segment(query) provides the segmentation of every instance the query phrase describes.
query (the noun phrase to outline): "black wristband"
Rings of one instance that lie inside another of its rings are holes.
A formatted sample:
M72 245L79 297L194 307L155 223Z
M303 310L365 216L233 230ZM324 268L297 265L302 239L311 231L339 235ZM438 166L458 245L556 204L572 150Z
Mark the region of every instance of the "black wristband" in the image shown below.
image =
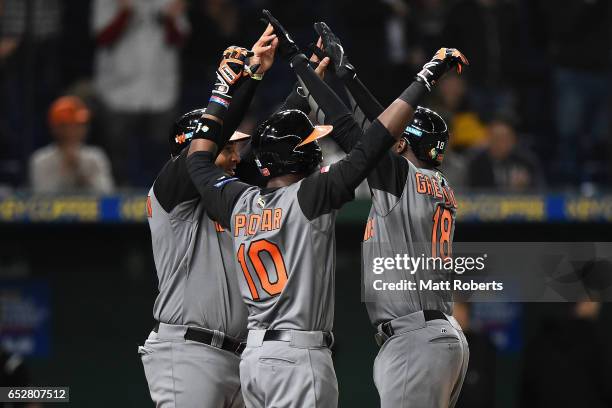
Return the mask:
M202 118L201 121L202 125L197 129L192 138L195 139L205 139L210 140L216 143L219 148L222 148L225 143L225 140L223 140L223 126L218 122L209 118Z
M227 95L223 95L213 92L209 100L209 102L206 108L207 113L223 120L226 113L230 105L231 101L231 96Z
M404 91L398 98L406 102L415 109L417 108L419 102L422 98L427 92L426 86L419 82L415 81L408 87Z

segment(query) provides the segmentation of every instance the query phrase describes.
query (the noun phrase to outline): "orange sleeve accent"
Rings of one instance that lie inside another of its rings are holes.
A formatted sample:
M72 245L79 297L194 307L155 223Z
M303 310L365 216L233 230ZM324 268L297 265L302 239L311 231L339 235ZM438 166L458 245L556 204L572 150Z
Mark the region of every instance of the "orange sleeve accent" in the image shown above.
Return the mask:
M152 210L151 197L149 196L147 196L146 206L147 216L149 218L153 217L152 216Z

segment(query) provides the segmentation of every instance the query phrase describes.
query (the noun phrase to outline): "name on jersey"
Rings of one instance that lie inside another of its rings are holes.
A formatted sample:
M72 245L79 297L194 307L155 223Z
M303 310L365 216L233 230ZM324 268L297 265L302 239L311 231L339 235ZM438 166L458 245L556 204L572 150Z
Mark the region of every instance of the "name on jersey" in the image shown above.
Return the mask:
M240 213L235 215L234 224L234 236L237 237L241 235L248 236L254 235L258 232L270 231L280 229L282 222L282 208L275 208L271 209L263 209L261 214L248 214Z
M437 199L441 200L443 199L447 207L457 208L457 204L453 190L448 186L442 185L439 178L435 178L419 172L416 172L415 178L417 193L428 195Z

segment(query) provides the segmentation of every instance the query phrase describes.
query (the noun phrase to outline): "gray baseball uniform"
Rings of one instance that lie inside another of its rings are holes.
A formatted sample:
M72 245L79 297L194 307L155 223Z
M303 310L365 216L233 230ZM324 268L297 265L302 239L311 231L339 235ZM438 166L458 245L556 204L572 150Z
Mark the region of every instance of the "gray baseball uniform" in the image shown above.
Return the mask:
M380 395L382 408L417 406L443 408L454 406L466 373L469 354L466 339L452 313L451 295L449 291L423 290L418 289L420 281L448 279L448 272L419 269L414 274L407 270L395 271L394 277L414 282L417 289L394 292L373 290L373 280L377 278L372 272L372 261L378 257L393 257L397 254L407 254L414 257L445 257L451 254L456 204L454 194L443 175L437 171L416 167L403 157L390 153L368 178L373 200L363 244L363 270L366 305L370 319L386 342L382 345L374 365L374 380ZM425 311L443 311L430 319Z
M240 374L246 407L337 407L338 390L328 340L333 323L335 248L334 226L337 209L354 197L354 190L367 175L377 161L393 143L394 139L379 122L375 122L361 140L346 158L286 187L267 189L259 189L222 174L212 163L212 156L209 152L193 153L188 160L188 167L191 177L205 199L205 207L211 217L230 229L234 238L234 251L238 264L238 279L242 294L249 310L247 346L241 357ZM337 129L358 128L348 112L334 123ZM285 341L264 339L272 331L282 331L291 338Z
M249 338L239 366L245 401L248 407L336 407L338 390L330 352L316 333L329 332L333 329L334 299L335 238L334 229L336 211L330 208L323 211L314 211L305 195L325 194L310 179L283 188L270 191L251 188L239 198L232 215L232 227L235 249L241 269L239 284L249 311ZM266 329L287 330L307 336L302 345L296 340L291 343L262 340ZM353 195L348 191L342 191L346 200Z
M419 281L438 282L449 278L449 273L439 268L420 268L416 270L396 269L383 275L373 274L374 259L394 258L405 254L414 258L444 258L451 255L456 205L454 194L444 176L438 171L416 167L402 156L389 152L368 177L373 202L366 228L362 248L363 293L370 319L378 331L377 340L384 342L374 363L374 380L380 395L382 407L430 407L443 408L455 406L467 368L469 353L467 342L458 323L452 316L452 300L448 290L420 290ZM354 115L363 128L367 128L371 120L380 114L383 108L355 75L342 76L350 97ZM416 290L395 291L374 289L375 279L390 281L416 285ZM357 133L347 134L335 134L335 139L346 152L359 140Z
M153 314L159 325L139 349L153 401L160 407L239 407L244 405L241 397L239 375L239 356L234 353L184 338L188 328L205 328L236 339L245 339L247 311L239 291L236 275L232 239L229 233L208 217L199 194L186 172L186 151L166 164L149 192L147 207L155 263L159 281L159 293L155 302Z
M373 280L381 278L371 272L374 259L378 257L388 258L400 254L407 254L414 257L428 257L449 256L453 238L456 203L453 192L443 175L439 171L422 168L418 169L406 159L391 152L368 179L372 196L372 204L364 237L362 263L364 279L366 305L372 323L376 326L384 322L422 310L439 310L447 314L452 314L452 299L449 291L419 290L407 290L391 295L387 291L373 289ZM396 270L391 276L418 283L430 279L437 281L450 278L450 272L420 268L415 271L409 270Z

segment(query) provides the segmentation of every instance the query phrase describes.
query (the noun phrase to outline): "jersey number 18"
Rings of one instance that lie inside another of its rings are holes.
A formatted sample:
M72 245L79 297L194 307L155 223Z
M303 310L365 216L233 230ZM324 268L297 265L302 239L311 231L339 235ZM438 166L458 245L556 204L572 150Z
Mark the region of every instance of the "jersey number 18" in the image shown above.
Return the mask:
M440 257L444 260L452 255L452 249L451 234L453 226L453 220L451 210L441 205L438 205L433 216L433 223L431 244L432 246L432 258Z

